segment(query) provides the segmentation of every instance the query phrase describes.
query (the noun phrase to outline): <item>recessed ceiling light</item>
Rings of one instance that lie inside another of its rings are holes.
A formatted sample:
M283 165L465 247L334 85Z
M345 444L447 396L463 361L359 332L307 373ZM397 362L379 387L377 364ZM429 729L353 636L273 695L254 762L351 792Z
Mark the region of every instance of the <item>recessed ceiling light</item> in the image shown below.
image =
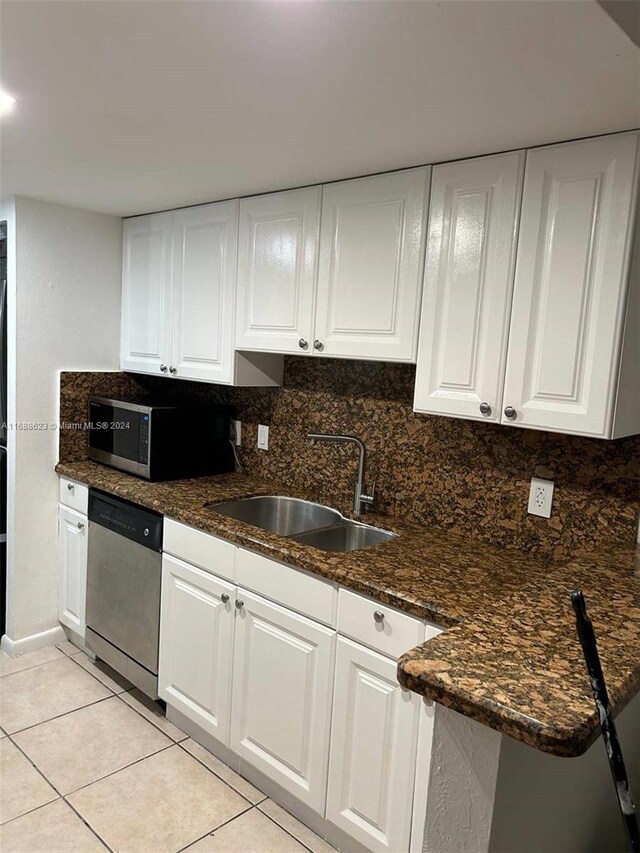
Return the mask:
M16 99L4 91L0 90L0 115L4 115L12 111L16 103Z

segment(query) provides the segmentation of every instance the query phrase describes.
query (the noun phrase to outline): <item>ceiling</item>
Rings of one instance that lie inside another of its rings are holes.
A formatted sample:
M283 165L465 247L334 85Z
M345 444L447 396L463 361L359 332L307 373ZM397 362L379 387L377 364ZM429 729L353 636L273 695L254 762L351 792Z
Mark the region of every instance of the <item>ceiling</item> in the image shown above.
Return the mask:
M3 0L0 6L0 73L3 87L19 100L16 109L2 121L0 188L4 194L22 194L121 216L630 128L640 126L640 49L602 6L592 0L560 2L472 0L433 2L334 2L327 0L232 2L73 0L34 2Z

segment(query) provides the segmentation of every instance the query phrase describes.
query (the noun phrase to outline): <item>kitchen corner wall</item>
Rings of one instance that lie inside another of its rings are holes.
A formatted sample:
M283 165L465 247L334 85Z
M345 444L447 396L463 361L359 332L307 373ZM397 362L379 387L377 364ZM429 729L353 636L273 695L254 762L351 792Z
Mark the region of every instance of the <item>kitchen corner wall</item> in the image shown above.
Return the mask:
M58 408L59 370L81 367L106 370L119 364L120 294L122 243L122 219L29 198L18 197L3 201L2 216L8 217L10 245L8 262L8 421L16 425L8 431L7 537L7 641L47 642L37 635L58 629L57 480L54 470L58 438L54 427Z
M242 423L241 461L247 472L272 482L304 491L312 499L346 508L350 504L357 462L355 447L334 445L310 445L305 438L307 431L353 434L361 438L368 450L368 482L376 481L376 508L381 512L428 526L451 529L503 548L537 552L551 559L564 559L580 548L635 541L640 505L640 437L610 442L418 414L412 412L414 366L287 356L283 387L274 389L240 389L125 374L63 373L61 377L61 420L81 423L86 417L87 394L171 393L176 396L218 399L233 404ZM534 474L556 481L552 517L545 519L527 515L529 480ZM82 431L63 429L60 438L60 460L67 461L85 458L86 436ZM269 451L256 450L258 423L270 425Z

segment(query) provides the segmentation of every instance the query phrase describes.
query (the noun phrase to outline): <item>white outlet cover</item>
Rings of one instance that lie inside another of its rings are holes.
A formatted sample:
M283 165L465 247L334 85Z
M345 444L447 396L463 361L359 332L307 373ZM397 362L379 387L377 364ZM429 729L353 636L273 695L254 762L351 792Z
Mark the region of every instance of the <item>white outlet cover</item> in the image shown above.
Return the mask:
M533 477L531 481L528 508L528 513L534 515L549 518L551 513L554 489L554 482L550 480Z
M258 427L258 436L257 445L258 449L268 450L269 440L269 426L260 424Z
M233 420L234 433L235 437L235 445L239 447L241 444L241 420Z

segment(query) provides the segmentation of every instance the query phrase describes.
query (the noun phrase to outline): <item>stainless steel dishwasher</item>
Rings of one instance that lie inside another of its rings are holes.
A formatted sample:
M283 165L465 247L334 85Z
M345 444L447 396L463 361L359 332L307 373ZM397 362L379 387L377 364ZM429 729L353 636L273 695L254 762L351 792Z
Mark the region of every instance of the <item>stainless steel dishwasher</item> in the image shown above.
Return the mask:
M86 645L100 658L152 698L157 699L157 688L163 521L162 515L94 490L90 490L88 512L89 523L86 609Z

